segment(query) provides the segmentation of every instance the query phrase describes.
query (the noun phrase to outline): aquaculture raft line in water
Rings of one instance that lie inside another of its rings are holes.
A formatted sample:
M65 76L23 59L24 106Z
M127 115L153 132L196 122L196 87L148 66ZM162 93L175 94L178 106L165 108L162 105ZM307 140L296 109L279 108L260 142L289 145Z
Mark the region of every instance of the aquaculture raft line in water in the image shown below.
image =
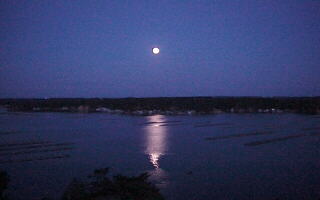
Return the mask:
M320 134L320 133L310 133L306 134L301 134L293 135L282 137L281 137L265 140L250 142L243 145L250 146L255 146L271 143L283 141L296 138L310 136L319 136Z
M221 136L211 137L207 137L204 139L209 140L213 140L228 139L235 138L244 137L253 136L266 135L274 133L270 131L265 131L263 132L255 132L251 133L237 134L231 135Z
M38 161L53 159L57 159L68 158L71 156L67 154L61 154L62 152L69 151L74 149L73 144L75 144L70 142L58 143L54 143L47 141L38 141L36 142L32 142L0 144L0 164L17 163L21 162ZM26 156L30 154L32 156ZM21 155L26 155L22 157Z

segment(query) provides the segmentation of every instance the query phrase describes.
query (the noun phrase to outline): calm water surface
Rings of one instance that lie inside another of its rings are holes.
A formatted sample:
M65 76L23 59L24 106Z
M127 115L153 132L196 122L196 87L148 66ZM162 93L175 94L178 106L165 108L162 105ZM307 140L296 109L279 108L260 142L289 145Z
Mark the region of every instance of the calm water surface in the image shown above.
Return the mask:
M320 195L320 116L315 116L288 114L228 114L201 116L134 116L99 114L30 113L11 113L1 112L0 117L0 169L7 171L10 176L9 194L12 199L39 199L45 196L53 198L59 198L63 190L73 177L85 177L97 168L110 167L112 174L137 175L143 172L150 172L151 180L159 187L166 198L170 200L177 199L277 199L318 199Z

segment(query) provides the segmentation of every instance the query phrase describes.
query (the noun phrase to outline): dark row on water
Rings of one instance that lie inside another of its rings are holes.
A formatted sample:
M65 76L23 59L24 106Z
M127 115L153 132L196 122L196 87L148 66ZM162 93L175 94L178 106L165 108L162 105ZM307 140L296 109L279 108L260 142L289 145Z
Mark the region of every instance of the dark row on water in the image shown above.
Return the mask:
M8 143L0 144L0 164L5 164L25 162L46 160L57 159L69 158L70 156L69 154L65 154L66 151L74 150L74 143L66 142L60 143L56 143L48 141L33 141L31 142L26 142Z
M312 128L307 128L301 129L306 131L315 130L319 131L317 132L310 132L312 133L306 132L308 133L292 134L283 136L275 137L268 139L258 140L250 142L243 144L246 146L255 146L284 141L297 138L313 136L320 136L320 128L318 127L310 127ZM256 132L244 133L237 134L218 136L206 137L205 140L212 141L223 140L227 139L240 138L254 136L266 136L271 135L275 133L274 131L254 131Z

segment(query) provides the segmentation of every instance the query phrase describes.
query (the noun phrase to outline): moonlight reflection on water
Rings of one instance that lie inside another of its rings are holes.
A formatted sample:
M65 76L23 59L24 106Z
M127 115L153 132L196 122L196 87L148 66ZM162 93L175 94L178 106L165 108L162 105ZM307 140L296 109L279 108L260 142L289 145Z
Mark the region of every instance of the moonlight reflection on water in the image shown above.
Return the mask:
M165 116L159 115L156 115L152 116L148 116L148 122L157 122L159 123L154 123L146 127L146 142L147 140L146 149L146 154L150 155L149 156L149 159L152 164L156 169L161 167L159 165L159 160L161 156L165 154L165 152L167 149L167 131L167 127L163 126L159 126L161 122L162 123L165 122Z
M160 126L162 122L163 124L166 120L165 116L159 115L155 115L153 116L148 116L147 119L151 124L147 126L146 127L145 135L146 139L146 148L145 153L149 156L149 160L155 169L151 171L150 172L151 176L150 178L154 180L163 185L166 185L166 181L164 179L166 178L167 174L164 170L160 168L160 164L159 162L160 158L166 154L167 148L167 134L168 134L166 126Z

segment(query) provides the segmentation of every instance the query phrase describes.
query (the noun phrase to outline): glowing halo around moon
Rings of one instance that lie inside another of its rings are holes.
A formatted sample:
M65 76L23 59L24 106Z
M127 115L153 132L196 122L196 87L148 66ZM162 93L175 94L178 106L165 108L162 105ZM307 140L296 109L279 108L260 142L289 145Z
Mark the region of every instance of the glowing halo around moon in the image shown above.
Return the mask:
M155 54L159 54L160 53L160 49L156 47L152 48L152 53Z

